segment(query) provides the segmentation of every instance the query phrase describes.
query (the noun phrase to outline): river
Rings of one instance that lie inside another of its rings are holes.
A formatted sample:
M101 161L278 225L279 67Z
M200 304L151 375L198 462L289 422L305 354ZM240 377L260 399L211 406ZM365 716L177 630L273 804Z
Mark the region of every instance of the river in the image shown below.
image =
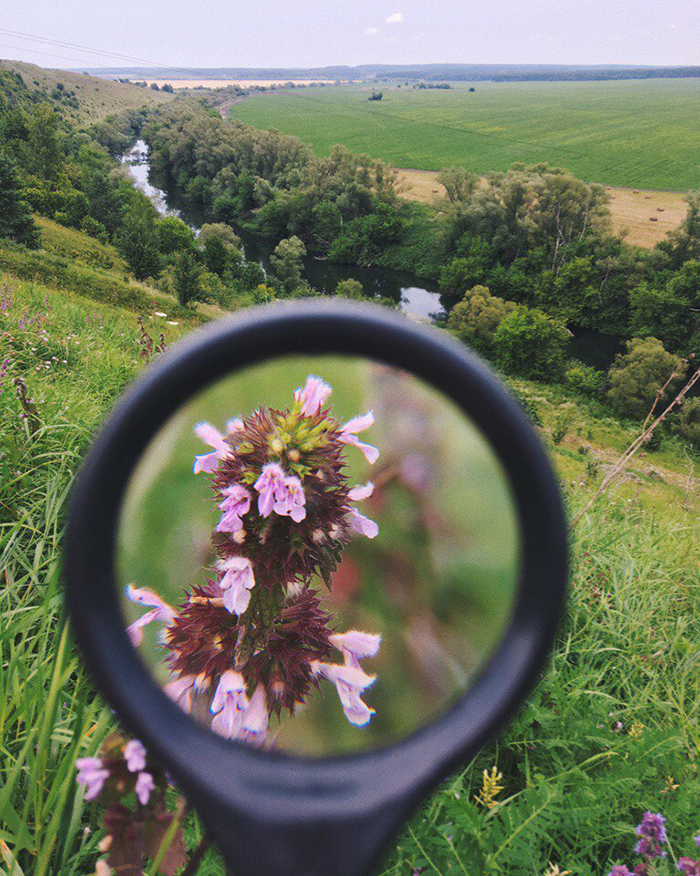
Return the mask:
M432 321L445 313L436 285L408 274L384 268L334 264L308 256L304 261L305 277L312 287L325 294L332 294L341 280L353 278L361 282L365 295L388 298L399 303L402 311L417 320ZM138 140L129 152L122 156L122 162L128 169L135 183L151 200L161 215L181 218L198 231L196 224L181 210L169 203L165 192L153 186L149 180L148 146L143 140ZM606 369L623 346L620 337L598 333L589 329L577 329L573 333L569 349L570 356L596 368ZM256 262L267 272L269 268L269 259L274 247L263 239L236 228L237 235L241 238L244 255L247 261Z

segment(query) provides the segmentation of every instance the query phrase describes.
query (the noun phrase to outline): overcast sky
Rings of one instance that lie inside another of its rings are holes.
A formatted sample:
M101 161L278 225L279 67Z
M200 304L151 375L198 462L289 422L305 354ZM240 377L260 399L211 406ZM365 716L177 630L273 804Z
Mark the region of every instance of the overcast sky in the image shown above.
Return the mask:
M700 0L477 0L238 0L2 0L3 13L0 19L0 57L24 60L51 67L124 66L130 63L107 54L97 54L56 44L62 42L129 56L154 64L177 66L320 66L330 64L388 63L598 63L700 65ZM53 42L28 41L10 30Z

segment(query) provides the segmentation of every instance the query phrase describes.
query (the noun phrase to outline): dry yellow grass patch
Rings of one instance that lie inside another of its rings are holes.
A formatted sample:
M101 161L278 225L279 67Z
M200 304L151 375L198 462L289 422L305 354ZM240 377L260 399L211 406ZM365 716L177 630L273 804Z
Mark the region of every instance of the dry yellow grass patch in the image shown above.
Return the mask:
M651 248L666 237L667 233L680 224L686 213L687 207L683 193L676 192L611 188L607 189L610 197L609 207L615 232L627 231L626 241L637 246ZM407 199L431 204L436 197L445 196L444 188L437 180L437 172L412 169L401 169L399 179L403 190L400 195Z

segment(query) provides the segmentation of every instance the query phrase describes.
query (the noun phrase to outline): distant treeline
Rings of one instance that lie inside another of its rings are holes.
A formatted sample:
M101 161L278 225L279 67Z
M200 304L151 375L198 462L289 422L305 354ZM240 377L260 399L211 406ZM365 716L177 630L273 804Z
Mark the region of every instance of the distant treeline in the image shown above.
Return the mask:
M454 81L528 81L607 80L661 78L700 78L700 67L669 67L609 65L520 65L498 64L459 64L395 65L370 64L354 66L337 65L325 67L303 68L194 68L190 70L161 68L96 68L90 71L93 75L137 79L252 79L292 80L296 79L343 80L392 79L435 81L445 80Z

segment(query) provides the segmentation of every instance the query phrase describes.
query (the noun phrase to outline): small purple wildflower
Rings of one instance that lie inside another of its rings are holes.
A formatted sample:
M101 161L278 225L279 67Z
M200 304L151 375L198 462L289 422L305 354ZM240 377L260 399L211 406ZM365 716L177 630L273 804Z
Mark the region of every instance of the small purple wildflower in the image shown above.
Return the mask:
M320 378L309 374L304 387L296 390L294 395L295 401L301 405L301 412L304 416L308 417L316 415L332 392L332 388Z
M130 772L139 772L145 769L147 753L145 748L140 741L133 739L126 744L124 751L124 757L126 762L127 768Z
M251 503L250 493L242 486L238 484L233 484L223 489L224 500L218 506L223 513L220 521L216 528L216 532L224 532L235 533L243 529L242 517L249 512Z
M101 792L105 782L110 777L110 771L105 767L104 763L100 758L92 757L78 759L76 762L78 773L76 780L78 784L86 785L85 800L91 801L97 798Z
M374 710L367 706L359 695L374 683L376 676L367 674L359 667L346 665L330 664L324 662L314 661L311 666L312 670L315 674L323 677L335 684L345 715L349 722L357 726L363 726L368 723Z
M218 584L224 592L223 601L227 610L240 616L246 611L250 602L251 591L255 585L255 578L250 560L240 556L236 556L221 562L221 568L225 573Z
M149 772L141 771L136 779L135 788L135 794L142 806L147 805L149 801L151 792L155 789L155 783L152 775Z
M284 471L278 463L268 463L262 469L260 476L255 482L254 487L259 494L258 507L259 512L262 517L268 517L272 512L277 501L281 501L286 497L285 476Z
M229 670L223 673L211 704L211 711L215 716L212 721L211 726L213 730L228 739L237 739L241 732L245 713L248 707L248 700L245 692L246 688L245 680L237 671Z
M375 422L373 412L369 411L367 414L353 418L341 427L340 433L338 439L340 443L351 445L359 448L367 460L370 464L374 464L379 456L379 450L374 446L361 442L357 437L357 433L365 430L371 427Z
M641 822L636 829L636 833L640 838L635 848L635 853L649 859L665 857L666 853L661 847L667 840L665 825L666 819L661 814L648 811L644 815Z
M195 427L195 434L205 443L212 447L213 451L209 453L196 456L193 468L194 475L201 472L212 473L216 471L220 461L228 455L230 448L225 439L216 428L205 422L200 422Z
M379 529L376 523L353 509L348 509L347 520L352 529L360 534L365 536L371 539L375 538L378 534Z
M131 584L126 587L128 600L142 604L153 606L152 610L148 612L139 618L126 629L134 647L138 647L143 641L143 628L152 622L157 621L168 627L176 617L176 612L163 600L156 594L148 588L136 588Z
M607 876L632 876L631 871L624 865L615 865Z

